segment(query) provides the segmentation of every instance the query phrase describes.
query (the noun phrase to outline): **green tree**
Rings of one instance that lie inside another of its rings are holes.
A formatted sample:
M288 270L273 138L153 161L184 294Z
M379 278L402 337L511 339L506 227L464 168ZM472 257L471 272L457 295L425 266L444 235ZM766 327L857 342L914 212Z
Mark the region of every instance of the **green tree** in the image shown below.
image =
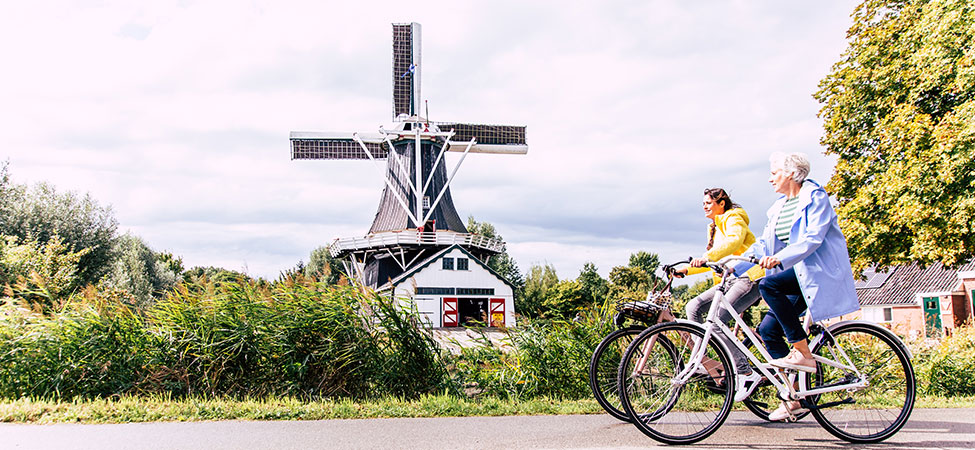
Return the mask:
M168 253L155 253L141 238L127 233L116 240L114 253L116 257L112 262L108 272L101 282L103 286L113 289L121 290L129 293L139 306L144 307L152 303L155 299L174 287L182 274L182 260Z
M557 282L546 291L542 300L542 309L541 316L545 318L556 319L573 319L578 313L592 305L588 301L582 286L578 281L572 280L561 280Z
M308 265L303 268L305 276L324 281L330 285L340 284L340 281L344 279L343 268L342 262L337 258L332 257L327 246L321 246L311 252Z
M227 284L244 283L253 281L249 276L241 272L210 266L205 267L199 266L188 269L182 273L182 281L185 283L198 285L210 283L218 286Z
M519 269L515 260L507 253L506 244L500 253L490 258L486 263L489 267L511 283L515 288L515 298L519 297L519 294L526 282ZM467 228L470 233L498 239L503 241L503 237L499 234L493 225L487 222L479 222L475 220L473 216L469 216L467 224Z
M577 282L579 283L586 302L590 304L600 304L604 301L609 290L609 285L607 280L603 278L598 274L597 267L591 262L586 262L577 278Z
M35 241L44 245L57 234L69 251L77 253L87 249L81 256L77 272L83 284L95 284L108 270L113 257L114 241L116 237L117 222L110 207L102 207L88 195L81 197L72 192L60 193L50 184L40 183L30 188L11 183L6 163L0 170L0 234L18 237L22 242Z
M78 262L89 250L71 251L59 236L55 234L44 243L33 241L21 242L16 236L3 236L0 240L0 279L4 295L24 302L43 311L50 311L59 307L81 284L81 279L77 272Z
M544 311L544 303L546 296L559 282L559 279L553 266L549 264L542 265L534 265L530 267L528 274L525 279L522 291L522 295L516 298L516 311L525 316L534 318L542 316Z
M655 273L659 265L659 259L656 254L641 251L631 255L627 266L617 266L610 271L609 280L609 296L612 301L629 300L642 300L648 292L660 286L662 281Z
M815 97L822 105L819 115L824 121L824 134L821 140L828 154L838 156L835 171L827 186L838 202L837 208L856 272L872 262L885 266L914 260L956 265L975 256L975 5L969 0L866 0L856 8L848 34L849 46L821 83Z

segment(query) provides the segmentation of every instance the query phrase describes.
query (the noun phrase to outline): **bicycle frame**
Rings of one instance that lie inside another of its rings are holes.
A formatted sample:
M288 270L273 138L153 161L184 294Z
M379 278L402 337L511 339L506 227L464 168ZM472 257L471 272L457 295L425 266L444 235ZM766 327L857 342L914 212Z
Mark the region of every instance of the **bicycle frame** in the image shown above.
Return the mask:
M843 383L812 389L795 389L794 384L797 380L800 387L807 386L806 373L798 372L799 380L796 379L797 372L777 369L769 363L773 359L763 345L757 345L763 341L745 323L724 295L729 276L726 264L734 260L755 262L751 259L734 255L725 257L716 263L708 263L713 269L722 270L722 278L703 324L685 320L680 321L704 327L704 338L696 341L692 351L689 365L675 377L674 383L685 384L694 373L703 368L703 361L707 343L715 332L721 332L778 390L781 399L797 400L810 396L848 389L864 389L868 383L843 349L838 345L833 345L829 348L834 351L833 358L842 359L846 364L818 355L813 356L818 363L854 372L858 381L851 383ZM721 310L729 313L737 325L755 345L762 359L757 358L737 337L732 330L718 319ZM823 331L810 341L809 345L812 349L821 340L830 335L824 326ZM804 330L808 333L812 323L810 314L806 314L803 323ZM731 355L730 351L722 340L715 340ZM647 341L648 348L654 343Z

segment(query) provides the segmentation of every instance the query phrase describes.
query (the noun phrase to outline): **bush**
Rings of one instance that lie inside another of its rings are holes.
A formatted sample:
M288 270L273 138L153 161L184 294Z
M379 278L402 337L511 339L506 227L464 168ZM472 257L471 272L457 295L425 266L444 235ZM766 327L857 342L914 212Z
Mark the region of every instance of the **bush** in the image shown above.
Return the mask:
M947 397L967 395L975 395L975 327L969 326L956 328L952 336L943 338L938 346L926 351L916 353L915 363L919 381L922 391L928 394Z
M352 287L335 288L300 277L271 284L241 279L237 282L185 284L143 312L125 304L131 299L111 290L90 288L73 298L60 313L44 316L8 303L0 315L0 397L13 398L28 396L45 398L100 397L124 394L163 393L178 396L192 395L251 396L283 395L304 398L348 397L361 398L390 395L408 398L451 390L443 357L427 331L418 328L409 312L401 310L389 299L364 294Z
M63 302L78 288L82 281L78 273L78 262L88 251L87 249L75 252L70 251L58 235L54 235L44 243L30 240L20 243L18 238L13 236L0 236L0 284L3 288L6 297L41 311L50 311L60 307Z

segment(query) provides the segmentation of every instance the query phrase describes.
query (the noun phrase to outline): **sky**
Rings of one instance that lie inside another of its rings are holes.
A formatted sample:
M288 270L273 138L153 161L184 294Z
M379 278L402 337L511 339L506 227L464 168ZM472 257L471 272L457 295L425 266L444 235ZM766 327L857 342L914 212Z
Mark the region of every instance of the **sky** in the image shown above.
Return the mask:
M750 214L752 232L761 233L767 209L777 196L768 185L768 156L774 152L805 152L813 163L810 178L826 183L836 160L823 154L816 88L844 50L855 1L804 2L762 1L541 1L307 2L274 0L232 1L54 1L6 3L0 16L0 159L7 160L15 183L49 182L62 191L86 193L113 210L121 232L140 236L152 249L181 255L185 266L217 266L271 279L309 257L311 251L341 237L363 236L371 224L383 189L382 167L365 161L291 161L288 137L291 131L373 132L391 123L391 23L419 22L422 26L422 97L428 102L431 121L527 125L528 155L471 154L462 163L450 190L459 215L494 224L523 273L537 264L552 264L561 278L575 278L586 261L594 263L603 277L639 250L657 253L664 263L703 253L707 223L700 205L704 188L722 187ZM449 154L448 170L456 165L458 154Z

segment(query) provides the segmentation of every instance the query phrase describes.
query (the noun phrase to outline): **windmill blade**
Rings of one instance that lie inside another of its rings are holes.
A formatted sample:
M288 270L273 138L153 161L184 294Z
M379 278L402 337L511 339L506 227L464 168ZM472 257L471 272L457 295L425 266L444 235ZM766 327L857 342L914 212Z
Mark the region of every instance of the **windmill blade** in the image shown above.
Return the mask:
M388 148L382 135L372 134L358 136L368 150L369 154L364 150L352 133L291 132L290 136L292 159L370 159L369 153L375 159L387 158Z
M472 153L517 154L526 154L528 150L526 139L526 127L522 126L492 125L470 124L444 122L436 124L439 129L443 131L453 130L455 134L449 139L447 151L461 152L466 150L467 145L471 139L476 139L476 144L468 151Z
M451 140L457 142L468 141L475 137L478 144L515 144L526 145L526 126L469 124L448 122L436 122L437 127L444 132L452 129L455 133Z
M395 120L402 114L409 116L418 115L420 111L420 24L416 23L408 24L393 24L393 62L392 66L393 88L393 116Z

